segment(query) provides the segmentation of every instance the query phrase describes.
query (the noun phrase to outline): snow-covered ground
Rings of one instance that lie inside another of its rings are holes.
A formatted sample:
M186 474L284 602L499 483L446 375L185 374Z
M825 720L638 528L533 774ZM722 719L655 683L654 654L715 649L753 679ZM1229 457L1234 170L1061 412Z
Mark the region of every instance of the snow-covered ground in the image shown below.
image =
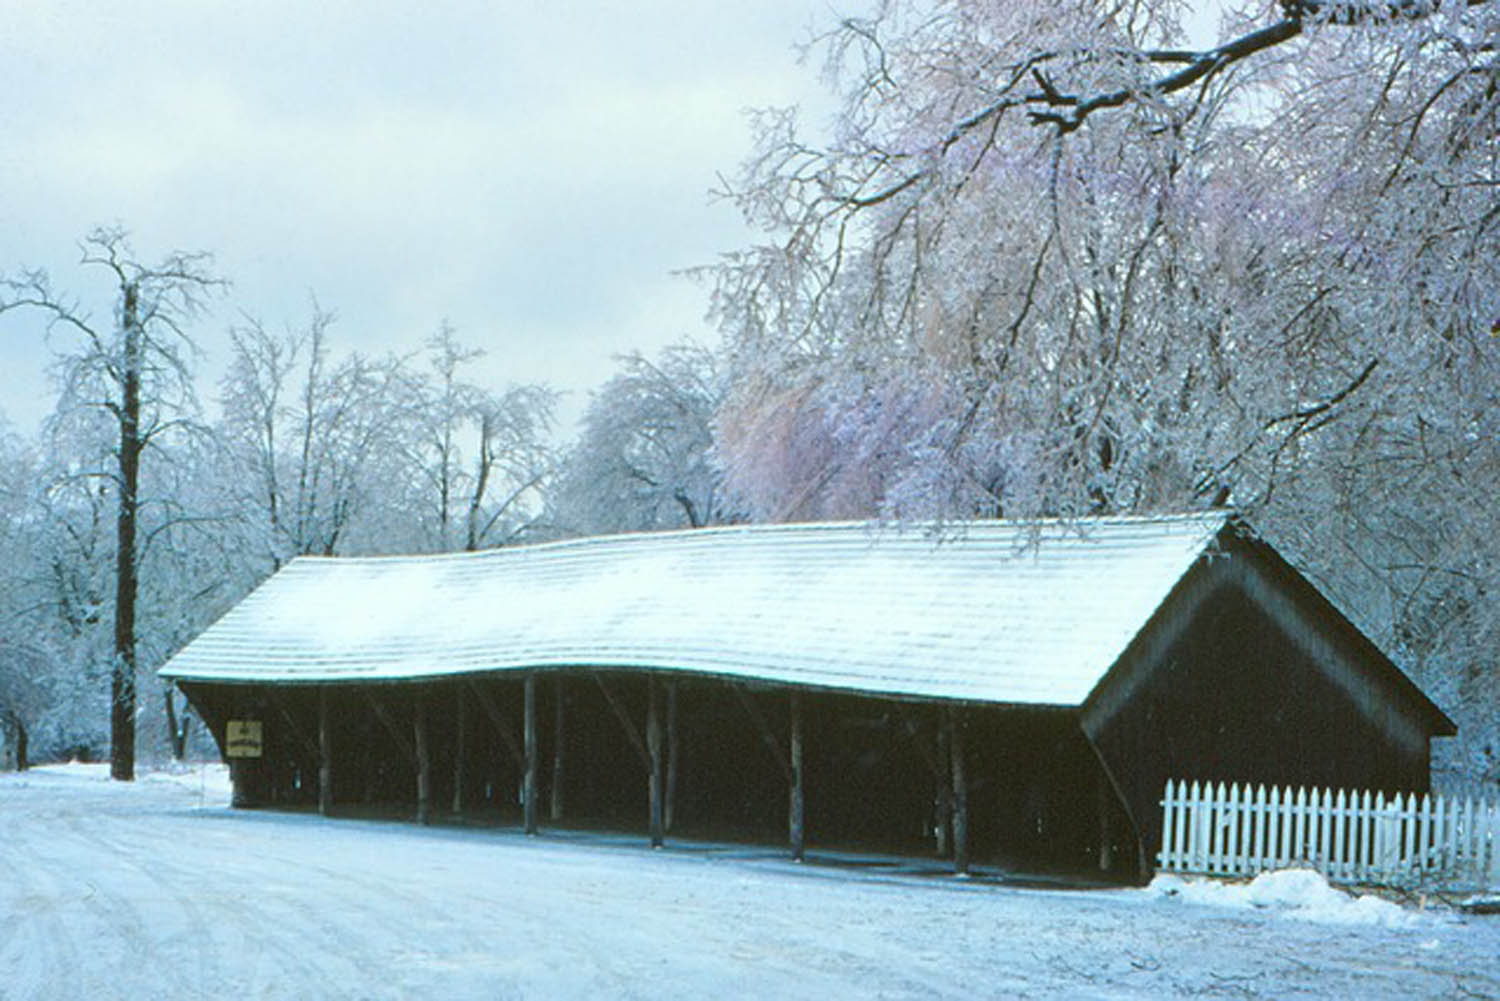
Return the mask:
M1157 998L1175 996L1366 998L1500 997L1500 919L1354 899L1306 873L1283 873L1238 885L1162 877L1150 889L1050 890L883 870L793 864L768 851L690 846L653 852L633 838L552 834L529 839L512 830L451 828L229 810L223 771L216 767L144 776L133 785L110 784L102 767L73 765L0 776L0 998L629 998Z

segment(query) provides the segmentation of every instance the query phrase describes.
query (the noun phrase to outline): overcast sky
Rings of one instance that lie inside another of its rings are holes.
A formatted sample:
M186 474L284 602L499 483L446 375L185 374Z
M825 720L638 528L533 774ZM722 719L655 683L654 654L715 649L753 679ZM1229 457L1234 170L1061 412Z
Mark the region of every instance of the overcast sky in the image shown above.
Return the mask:
M824 0L573 2L257 0L232 4L190 0L5 0L0 61L0 271L39 265L107 318L107 285L76 265L79 238L99 223L128 226L140 258L153 263L169 250L209 250L233 287L217 313L197 325L209 398L224 361L224 330L242 308L275 327L305 319L310 293L339 315L335 345L377 352L415 348L447 317L464 341L489 353L474 377L497 389L508 381L544 382L571 392L573 418L621 351L655 349L686 334L709 340L703 291L672 272L707 262L750 239L732 207L709 199L717 171L732 172L749 147L744 108L802 103L816 122L827 110L814 66L798 67L793 44L836 15ZM38 317L0 317L0 412L28 431L51 404Z

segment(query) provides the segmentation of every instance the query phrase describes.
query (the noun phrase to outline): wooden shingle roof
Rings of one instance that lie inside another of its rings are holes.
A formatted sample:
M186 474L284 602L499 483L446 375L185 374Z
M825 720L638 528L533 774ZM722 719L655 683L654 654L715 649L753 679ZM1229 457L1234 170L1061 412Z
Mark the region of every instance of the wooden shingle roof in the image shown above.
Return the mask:
M643 668L911 697L1041 705L1079 706L1227 522L1226 513L1015 524L991 521L925 527L848 523L744 526L600 537L466 554L408 557L295 559L171 659L160 673L167 679L248 683L312 684L412 680L462 674L573 666Z

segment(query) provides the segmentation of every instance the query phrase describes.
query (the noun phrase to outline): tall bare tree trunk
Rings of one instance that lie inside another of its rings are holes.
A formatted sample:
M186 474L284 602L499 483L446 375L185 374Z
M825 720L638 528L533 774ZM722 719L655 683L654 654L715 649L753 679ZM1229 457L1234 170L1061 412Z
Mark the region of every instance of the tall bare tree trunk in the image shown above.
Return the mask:
M122 309L123 357L123 392L118 416L120 431L118 461L120 474L117 525L116 585L111 700L111 778L123 781L133 780L135 759L136 660L136 602L138 590L136 543L140 452L142 447L140 430L142 342L138 313L138 287L133 281L124 285Z
M118 282L119 311L110 315L119 328L95 329L72 302L53 293L44 271L25 272L20 280L0 277L0 313L20 306L42 311L83 338L77 351L63 355L68 382L83 394L67 393L61 403L67 413L108 412L118 424L118 438L114 443L113 480L117 492L113 653L110 671L110 755L112 779L127 781L134 779L137 696L137 621L140 575L141 459L157 434L186 428L190 422L181 419L143 420L143 404L153 410L182 412L194 399L192 373L176 342L191 346L182 324L201 310L203 294L225 284L205 270L209 255L172 253L156 268L143 267L134 258L124 229L97 228L83 240L83 265L107 268ZM88 469L88 475L107 475L107 464ZM185 722L174 738L186 733Z

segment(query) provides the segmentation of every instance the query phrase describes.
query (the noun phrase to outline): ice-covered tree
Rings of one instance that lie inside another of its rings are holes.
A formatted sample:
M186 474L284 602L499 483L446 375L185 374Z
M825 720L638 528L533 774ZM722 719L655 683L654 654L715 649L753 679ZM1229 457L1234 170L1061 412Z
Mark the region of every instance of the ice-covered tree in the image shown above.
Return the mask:
M153 267L137 260L124 229L101 227L84 239L82 265L105 275L113 302L111 319L103 324L78 302L53 289L49 276L41 271L26 271L0 284L0 310L29 308L43 315L48 329L67 338L58 366L61 390L53 431L62 434L100 422L110 428L110 455L81 455L85 474L111 490L115 519L112 613L114 629L111 677L111 776L120 781L134 778L138 645L137 604L140 588L142 512L149 499L141 493L142 463L148 452L188 429L195 404L192 358L195 349L185 326L200 310L205 297L222 286L206 254L173 252Z
M756 151L728 192L768 239L729 257L717 272L715 311L733 352L732 387L719 418L728 489L759 517L1078 514L1234 504L1244 509L1461 714L1472 775L1498 738L1494 595L1500 558L1492 496L1497 485L1500 270L1498 3L1296 3L1228 11L1223 44L1199 52L1185 48L1184 5L1160 0L1129 4L883 2L869 18L845 20L819 40L844 103L829 135L809 137L788 112L759 116Z
M271 570L295 555L348 553L348 537L381 496L381 467L399 454L410 431L409 374L401 358L372 359L354 351L341 359L333 358L328 334L337 317L314 302L307 324L276 334L253 318L231 331L233 353L228 371L221 381L219 434L227 453L244 473L234 486L243 510L255 512L250 531Z
M427 344L430 371L412 384L413 434L408 446L410 464L416 475L414 505L425 536L417 546L435 551L475 550L509 543L527 535L542 512L542 488L555 467L555 459L548 441L557 395L542 385L512 385L495 392L462 378L461 368L483 356L484 351L465 347L446 320Z
M547 442L556 395L541 385L512 385L495 392L463 379L462 368L480 354L463 346L447 323L426 343L429 364L424 368L411 355L373 359L356 352L337 357L328 339L335 316L315 304L306 325L277 334L251 319L232 331L234 354L221 386L220 436L228 459L246 474L230 483L230 506L255 514L242 524L246 545L273 571L293 555L447 551L503 544L525 534L540 511L540 487L554 464Z
M711 351L689 341L666 347L654 361L636 352L619 359L620 370L595 391L585 415L580 438L567 455L552 498L550 519L558 530L573 534L693 527L733 520L720 488L722 478L713 456L713 421L725 394L723 367Z

